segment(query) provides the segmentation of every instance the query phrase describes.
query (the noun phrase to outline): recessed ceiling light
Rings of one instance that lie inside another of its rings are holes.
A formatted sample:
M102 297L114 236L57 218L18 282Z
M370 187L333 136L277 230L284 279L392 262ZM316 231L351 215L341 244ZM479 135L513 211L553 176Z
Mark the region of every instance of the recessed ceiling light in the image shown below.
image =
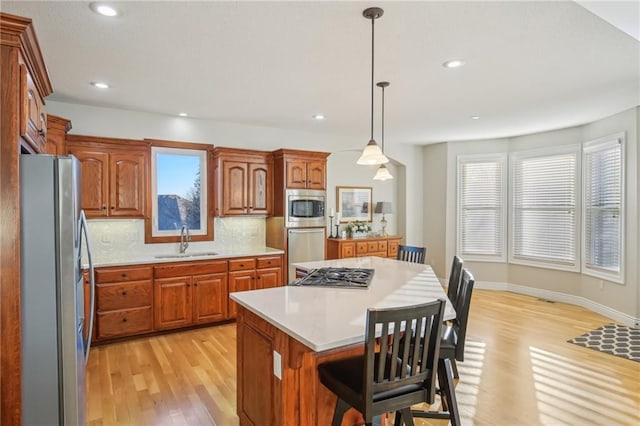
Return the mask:
M322 114L315 114L311 117L317 120L321 120L325 119L325 116Z
M453 59L448 61L447 61L442 64L444 68L455 68L463 66L465 63L463 60L459 59Z
M97 88L102 89L106 89L110 88L109 84L102 82L91 82L91 85Z
M481 118L478 116L471 116L470 118L473 120L478 120Z
M183 112L178 114L180 117L187 117L188 115L189 114Z
M104 16L110 17L114 17L118 15L118 11L114 8L108 5L101 3L92 3L91 2L90 7L94 12Z

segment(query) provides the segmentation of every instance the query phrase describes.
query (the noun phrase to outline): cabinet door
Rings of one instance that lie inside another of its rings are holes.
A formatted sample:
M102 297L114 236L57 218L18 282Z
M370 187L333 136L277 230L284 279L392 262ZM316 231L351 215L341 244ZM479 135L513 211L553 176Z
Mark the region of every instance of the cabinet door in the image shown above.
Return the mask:
M270 172L268 164L249 163L248 167L249 175L248 196L249 214L262 214L266 215L271 214L271 206L269 200L269 190Z
M390 258L395 258L397 257L399 242L401 240L397 239L399 240L390 240L388 241L387 250L387 256Z
M247 212L247 187L248 183L247 168L247 163L230 161L223 161L223 179L222 215L245 215Z
M307 189L325 189L326 175L326 161L309 161L307 164Z
M109 154L93 149L87 149L79 147L69 147L69 153L73 155L79 160L81 169L81 208L85 210L87 217L91 218L108 216L108 206L107 208L109 194L108 185Z
M342 243L341 245L340 254L340 258L350 258L355 256L355 243L351 242L352 243Z
M281 268L267 268L265 269L260 269L256 271L256 289L262 289L269 288L278 287L283 285L282 280L282 273Z
M20 133L36 152L41 153L45 152L46 136L47 127L46 119L46 115L43 102L32 78L25 65L23 63L20 67L21 78L24 89L22 103Z
M144 211L146 171L146 153L127 152L129 153L110 153L110 197L109 216L144 217Z
M303 189L307 187L307 162L304 160L286 160L286 187L294 189L297 188Z
M155 303L155 328L160 330L180 327L188 325L192 323L192 298L191 277L175 277L173 278L163 278L155 279L155 291L154 295Z
M225 319L227 315L227 273L217 273L219 274L199 275L193 277L193 322L197 324L202 323L206 323Z
M252 290L255 289L255 270L249 271L239 271L229 272L229 293ZM229 306L229 318L235 318L237 313L236 303L229 299L228 308Z

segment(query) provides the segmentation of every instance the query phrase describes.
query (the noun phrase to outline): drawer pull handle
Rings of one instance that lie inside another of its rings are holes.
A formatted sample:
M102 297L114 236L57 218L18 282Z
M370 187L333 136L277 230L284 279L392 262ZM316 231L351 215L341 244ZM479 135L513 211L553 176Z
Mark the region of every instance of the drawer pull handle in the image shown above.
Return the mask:
M240 267L244 267L245 265L244 264L240 264Z
M126 273L122 273L121 276L122 278L126 278L127 276L127 274Z
M100 208L103 210L106 210L107 209L106 205L104 205Z
M122 322L127 322L127 318L125 316L122 320Z
M127 295L127 291L122 291L121 295L122 293L122 296L126 296Z

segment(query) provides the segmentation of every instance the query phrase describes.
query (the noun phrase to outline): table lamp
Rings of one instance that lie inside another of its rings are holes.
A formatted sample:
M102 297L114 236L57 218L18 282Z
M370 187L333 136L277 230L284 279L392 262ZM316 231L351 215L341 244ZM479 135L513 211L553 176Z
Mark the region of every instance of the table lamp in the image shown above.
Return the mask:
M382 213L381 225L382 227L382 234L383 236L387 236L386 228L387 224L387 219L386 221L385 214L388 213L392 213L392 203L390 202L377 202L374 212L377 213Z

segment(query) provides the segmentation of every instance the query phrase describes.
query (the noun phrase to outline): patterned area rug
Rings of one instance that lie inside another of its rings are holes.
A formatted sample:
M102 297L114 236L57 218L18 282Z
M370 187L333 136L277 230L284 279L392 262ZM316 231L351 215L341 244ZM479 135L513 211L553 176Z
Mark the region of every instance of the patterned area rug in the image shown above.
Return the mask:
M585 347L617 356L635 361L640 363L640 329L614 324L608 324L591 331L578 337L568 340L568 342Z

